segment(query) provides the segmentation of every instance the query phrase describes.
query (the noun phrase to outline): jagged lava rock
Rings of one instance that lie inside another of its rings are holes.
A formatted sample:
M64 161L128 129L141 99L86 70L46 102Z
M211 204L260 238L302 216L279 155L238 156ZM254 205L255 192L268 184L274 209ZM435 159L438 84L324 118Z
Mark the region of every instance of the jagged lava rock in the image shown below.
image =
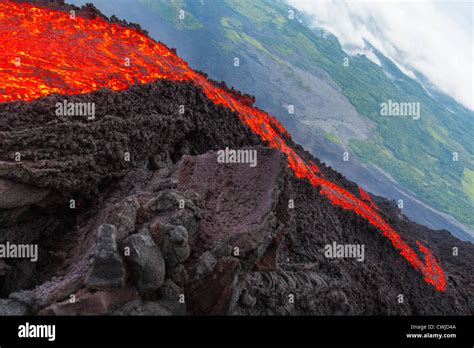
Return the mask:
M127 238L124 243L124 247L129 249L130 255L125 256L127 264L128 264L131 270L131 275L134 282L140 293L144 294L152 292L158 289L163 283L165 275L165 262L160 250L153 240L151 236L146 234L134 234Z
M125 268L122 257L119 252L116 241L117 235L117 230L114 225L104 224L99 227L98 232L96 249L93 260L91 271L85 282L86 286L91 289L106 289L123 287L125 283Z

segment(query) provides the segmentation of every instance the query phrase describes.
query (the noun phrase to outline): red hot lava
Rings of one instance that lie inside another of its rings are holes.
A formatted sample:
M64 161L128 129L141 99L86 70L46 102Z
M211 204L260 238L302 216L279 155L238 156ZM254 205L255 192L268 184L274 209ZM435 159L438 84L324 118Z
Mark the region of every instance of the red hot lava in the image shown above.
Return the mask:
M0 0L0 102L9 102L19 100L27 101L54 93L67 94L77 94L86 93L105 87L115 90L122 90L137 82L146 83L159 79L166 79L178 81L191 81L202 88L209 99L236 112L243 122L271 146L287 154L289 166L298 178L307 179L335 205L354 212L365 219L382 233L411 265L422 273L426 282L431 284L439 291L444 291L446 286L444 274L431 252L417 241L420 251L424 256L423 263L416 254L386 222L376 212L377 208L364 191L360 191L362 200L335 184L324 179L314 163L306 163L284 140L290 136L285 129L275 118L239 99L232 93L221 88L193 70L169 48L152 40L140 32L99 18L91 19L72 17L67 13L34 6L30 4Z

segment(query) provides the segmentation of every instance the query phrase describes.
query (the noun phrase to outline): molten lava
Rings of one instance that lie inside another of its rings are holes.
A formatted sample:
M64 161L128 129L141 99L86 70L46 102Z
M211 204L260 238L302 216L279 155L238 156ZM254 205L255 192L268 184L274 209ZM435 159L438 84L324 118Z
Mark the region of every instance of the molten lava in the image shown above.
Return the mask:
M77 94L86 93L105 87L115 90L122 90L137 82L145 83L160 79L180 81L191 81L202 88L207 97L215 103L231 109L239 115L241 120L272 147L288 155L289 166L297 177L308 180L335 205L354 212L365 219L382 233L411 265L422 273L426 282L432 284L438 291L444 291L446 284L443 272L432 253L417 241L417 245L424 256L425 262L421 261L416 254L386 222L376 212L377 208L368 194L360 190L361 199L324 178L314 163L306 163L284 140L290 136L283 126L273 117L241 100L230 92L209 81L202 75L194 71L169 48L152 40L140 32L100 18L88 19L73 17L64 12L47 9L27 4L0 0L0 102L9 102L19 100L27 101L54 93L67 94Z

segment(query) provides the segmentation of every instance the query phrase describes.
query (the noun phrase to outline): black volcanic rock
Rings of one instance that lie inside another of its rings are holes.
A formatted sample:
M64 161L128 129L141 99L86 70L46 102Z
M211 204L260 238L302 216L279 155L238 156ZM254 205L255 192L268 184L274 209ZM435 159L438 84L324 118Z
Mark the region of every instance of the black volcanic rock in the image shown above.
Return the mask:
M188 314L438 314L472 314L473 276L473 244L459 241L444 231L433 231L401 218L394 203L373 196L381 214L415 250L414 242L419 239L436 255L447 278L447 290L442 294L425 282L420 274L407 263L380 232L354 213L334 206L307 181L296 179L287 168L285 156L276 151L257 144L265 145L242 124L237 115L210 102L197 87L181 82L158 81L117 92L103 90L80 96L50 96L29 103L17 102L2 106L0 121L5 132L0 133L0 178L49 192L41 202L33 202L25 207L0 210L2 240L36 242L40 245L42 268L31 268L28 278L15 285L23 266L21 262L7 262L9 269L3 278L4 297L14 290L31 289L34 313L87 313L87 303L94 307L97 299L84 291L84 284L96 246L96 231L103 223L124 221L126 234L149 233L159 241L160 225L182 226L187 230L190 256L176 258L166 271L167 276L177 280L178 295L165 299L172 313L181 315L184 305ZM98 110L96 121L55 117L53 105L64 98L95 102ZM334 242L365 244L366 261L325 259L323 251L324 245ZM258 151L258 165L254 168L244 164L218 164L215 150L242 147ZM314 159L326 178L355 193L359 187ZM71 308L66 304L71 293L84 297L82 306ZM162 301L160 293L144 293L144 300ZM99 314L115 311L116 305L96 307ZM13 163L12 155L17 150L23 154L23 161ZM177 105L188 104L186 115L179 115ZM307 159L312 157L301 148L293 144L300 155ZM68 208L71 196L77 201L75 209ZM452 256L452 247L458 247L461 257ZM406 299L402 305L396 301L401 293ZM130 161L124 161L123 152L130 152ZM294 200L295 209L288 209L289 199ZM293 295L296 303L289 303L288 295ZM134 267L127 267L133 280ZM183 210L178 206L181 199L185 202ZM133 203L133 209L123 209Z
M19 302L12 300L0 300L0 316L16 316L27 315L28 313L28 307L23 304Z
M116 241L117 237L117 230L115 226L107 224L104 224L99 227L98 231L97 242L90 274L88 276L85 281L85 285L87 288L97 290L102 289L119 288L124 286L125 282L125 269L123 260L118 250Z
M129 265L133 281L138 291L142 294L146 294L157 290L163 283L165 275L165 262L162 254L150 235L138 233L128 237L124 242L124 248L129 248L129 255L126 254L126 260Z

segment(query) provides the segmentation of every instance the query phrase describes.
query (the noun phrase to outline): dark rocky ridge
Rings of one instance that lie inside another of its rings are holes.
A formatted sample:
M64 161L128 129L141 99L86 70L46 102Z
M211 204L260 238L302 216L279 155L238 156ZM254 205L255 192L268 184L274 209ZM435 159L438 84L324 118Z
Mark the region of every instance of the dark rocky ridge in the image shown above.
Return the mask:
M411 268L380 232L353 213L334 206L309 183L295 178L289 171L282 155L270 149L242 123L237 115L209 101L200 89L189 83L158 81L117 92L102 90L79 96L49 96L29 103L19 102L0 105L0 238L0 242L40 244L39 262L0 260L0 296L11 298L0 303L0 313L41 314L286 314L456 314L469 315L474 312L473 245L457 240L445 231L433 231L413 223L400 214L393 203L379 197L372 197L381 210L381 215L415 251L414 240L420 240L436 256L447 277L447 292L440 293L423 281L421 274ZM97 290L87 286L97 245L97 233L104 224L115 225L117 249L123 254L125 246L137 245L149 251L158 247L166 265L165 278L160 282L159 259L149 265L143 260L135 260L132 266L123 255L127 273L123 287ZM254 148L259 152L257 168L217 164L214 150L226 148ZM352 259L329 260L324 257L323 246L334 241L341 243L358 243L366 245L366 260L360 263ZM78 117L56 117L54 104L63 100L96 103L96 119L91 121ZM359 187L313 158L326 178L356 194ZM144 290L140 285L142 279L152 279L153 287ZM289 141L303 158L312 159L311 155ZM58 2L42 1L47 5L64 9ZM288 210L288 199L295 199L295 209ZM185 115L178 114L179 105L186 105ZM405 296L404 304L396 303L399 293ZM452 247L459 247L459 256L452 256ZM14 162L15 152L21 153L21 162ZM288 295L295 295L295 304L288 303ZM70 209L70 198L76 201L76 209ZM130 162L123 159L126 152L130 152ZM69 301L73 293L77 302Z
M15 207L0 210L0 242L40 243L40 262L4 260L10 268L0 277L2 296L28 303L27 310L41 314L210 314L473 314L472 244L459 241L444 231L433 231L412 223L399 214L394 204L381 198L373 197L383 216L415 250L414 241L419 239L436 255L448 281L446 293L438 293L397 253L389 241L364 220L353 213L334 206L309 183L295 178L286 165L284 156L268 148L241 123L237 115L209 101L199 89L189 83L158 81L119 92L104 90L81 96L49 96L29 103L19 102L2 105L1 122L0 178L7 182L19 183L23 192L30 189L48 191L36 201L17 202ZM95 251L98 229L105 223L114 224L118 231L117 243L121 252L129 235L149 234L161 250L167 263L165 282L158 288L141 295L137 290L133 268L127 267L127 279L123 288L95 290L85 286ZM245 146L258 150L258 164L255 169L244 165L217 164L215 150ZM56 117L53 106L62 99L96 102L97 114L93 122L79 117ZM324 258L323 247L333 242L365 244L366 260L360 263L352 259L332 260ZM357 186L315 160L327 178L356 193ZM22 162L13 162L14 152L22 153ZM397 294L405 295L405 304L397 304ZM177 113L181 103L187 107L184 116ZM295 209L288 210L288 199L295 199ZM76 200L76 209L68 208L71 197ZM288 304L289 294L295 295L296 304ZM459 257L452 256L453 246L459 247ZM299 153L309 159L310 155L295 145ZM76 304L69 303L70 294L76 294ZM130 163L124 160L123 153L129 151ZM185 295L185 305L179 302L180 293ZM237 245L240 251L237 257L233 252ZM32 291L17 293L24 288Z

